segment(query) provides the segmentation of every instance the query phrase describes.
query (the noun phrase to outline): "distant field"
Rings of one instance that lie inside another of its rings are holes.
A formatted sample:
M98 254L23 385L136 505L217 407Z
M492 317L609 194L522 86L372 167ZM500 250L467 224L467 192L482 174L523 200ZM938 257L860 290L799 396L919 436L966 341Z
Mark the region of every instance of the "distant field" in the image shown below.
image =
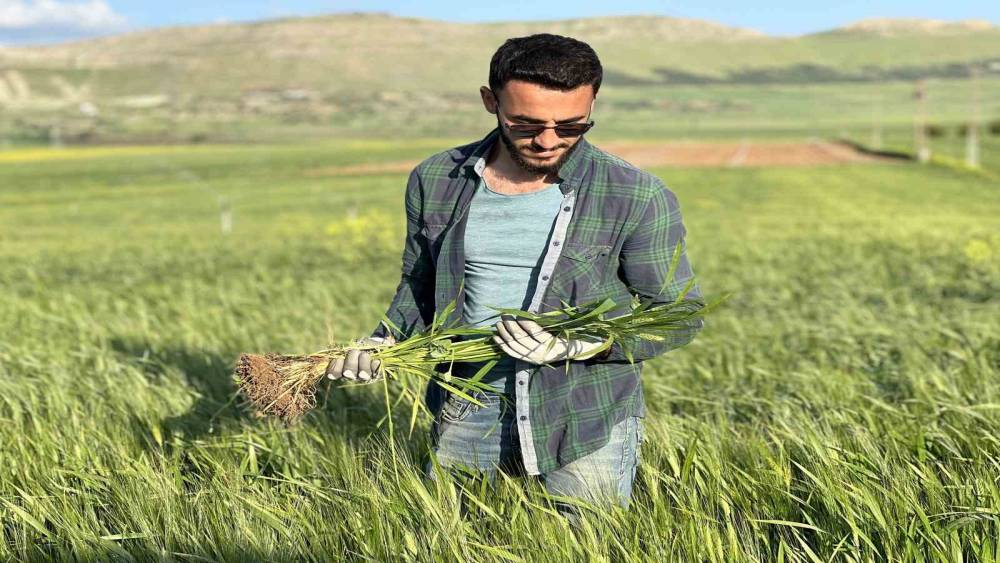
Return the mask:
M698 138L748 137L752 138L824 136L837 135L843 130L868 129L877 124L887 128L910 127L918 111L912 81L870 84L835 83L831 84L796 85L792 84L697 85L646 87L641 86L608 88L604 99L599 96L600 120L595 133L632 137L645 135ZM952 126L970 120L976 95L971 82L963 80L932 80L927 83L927 118L929 122ZM980 118L986 121L1000 119L1000 78L979 82Z
M495 493L424 484L418 479L427 422L392 456L375 424L383 407L377 389L330 390L325 406L292 430L251 417L232 402L231 364L241 351L308 351L365 334L376 324L398 282L405 172L378 173L378 163L414 160L467 139L329 141L275 145L19 150L0 153L0 437L0 559L139 559L398 560L817 561L992 561L1000 557L1000 488L996 482L1000 428L1000 241L996 228L1000 199L995 181L935 166L873 164L798 168L655 168L679 197L688 230L688 251L705 293L736 292L690 346L651 361L645 367L648 436L631 513L593 514L575 535L548 512L533 483L503 483ZM357 174L317 175L306 171L366 164ZM232 233L219 229L222 206L233 209Z
M909 132L917 110L913 97L914 85L907 81L873 84L858 83L741 85L731 84L658 86L606 86L599 92L594 117L597 124L590 136L604 140L633 139L707 139L712 140L833 138L857 132L867 139L873 127ZM405 97L390 103L374 95L356 107L350 106L324 117L297 110L285 114L232 116L208 113L177 117L164 110L134 111L88 120L62 114L31 114L33 118L0 112L0 152L6 146L49 144L54 136L68 144L83 142L209 142L300 143L306 140L357 138L383 139L388 138L422 139L427 137L474 138L497 122L481 106L476 83L444 102ZM972 116L974 92L970 81L945 79L928 81L927 116L929 123L946 127L950 135ZM979 82L980 115L983 122L1000 122L1000 77ZM28 126L35 120L46 126ZM92 137L79 137L90 130Z

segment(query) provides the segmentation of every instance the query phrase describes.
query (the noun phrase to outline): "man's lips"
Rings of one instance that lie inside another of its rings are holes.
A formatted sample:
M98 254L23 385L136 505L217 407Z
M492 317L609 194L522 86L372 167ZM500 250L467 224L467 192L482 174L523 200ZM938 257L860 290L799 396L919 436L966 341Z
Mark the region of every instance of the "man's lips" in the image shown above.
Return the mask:
M534 151L526 151L527 155L537 158L545 159L550 158L559 154L561 152L558 150L551 151L540 152Z

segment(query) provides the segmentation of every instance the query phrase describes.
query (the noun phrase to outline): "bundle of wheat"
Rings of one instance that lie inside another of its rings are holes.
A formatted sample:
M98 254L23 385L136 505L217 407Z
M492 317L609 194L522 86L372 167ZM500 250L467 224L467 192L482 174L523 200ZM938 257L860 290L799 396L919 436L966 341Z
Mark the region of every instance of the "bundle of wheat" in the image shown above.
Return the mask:
M243 354L237 363L236 376L242 392L260 414L276 416L291 424L315 406L317 388L330 361L345 356L350 349L368 350L374 360L379 360L383 381L433 381L450 392L476 403L474 392L491 388L481 380L506 353L493 341L493 327L479 328L454 323L445 327L445 322L457 306L453 299L432 321L425 331L392 345L353 343L302 356L269 354L265 355ZM693 320L703 316L722 302L727 295L708 305L701 299L684 299L696 283L692 277L672 302L654 304L654 298L639 299L633 295L628 314L605 319L605 314L618 307L610 298L572 307L564 302L561 308L540 314L513 309L495 308L500 313L531 320L558 337L601 339L605 343L593 353L598 354L618 341L628 361L633 361L633 350L641 340L664 341L675 331L689 328ZM473 377L452 377L452 366L465 362L485 362ZM411 398L411 431L420 409L424 407L412 385L407 385L400 397ZM677 244L659 296L664 291L679 265L681 246ZM383 322L397 334L401 331L388 319L383 316ZM449 368L442 372L438 368L446 362ZM566 360L567 372L571 367L570 361Z
M325 368L332 359L345 356L350 349L367 349L381 364L381 371L387 381L409 378L432 380L449 391L475 402L474 392L489 388L480 380L505 354L491 338L494 333L492 329L455 325L444 327L442 321L454 308L454 301L435 319L427 330L396 344L388 345L354 343L300 356L267 354L263 355L243 354L239 360L236 371L241 390L259 412L293 422L316 405L316 388L324 378ZM703 300L680 300L655 306L633 299L630 314L605 319L605 314L617 307L612 300L605 300L581 306L568 306L542 314L510 309L496 309L501 313L533 320L548 331L564 338L590 337L605 340L598 352L618 341L629 360L638 340L661 341L671 332L688 326L691 321L704 315L722 300L707 306ZM453 377L451 367L461 362L486 362L474 376L469 378ZM442 363L449 364L446 371L437 370Z

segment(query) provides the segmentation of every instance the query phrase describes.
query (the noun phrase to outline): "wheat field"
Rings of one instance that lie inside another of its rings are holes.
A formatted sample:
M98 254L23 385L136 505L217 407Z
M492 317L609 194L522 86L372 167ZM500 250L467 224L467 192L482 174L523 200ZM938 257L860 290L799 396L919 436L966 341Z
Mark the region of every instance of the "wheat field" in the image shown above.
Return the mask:
M232 363L244 351L304 352L367 334L385 309L398 280L403 234L402 190L406 173L311 174L324 167L418 159L459 141L427 139L277 145L7 152L0 174L0 560L699 561L994 561L1000 558L1000 233L1000 193L994 180L943 167L899 164L743 169L654 169L679 196L688 230L688 253L706 295L734 292L691 345L646 363L643 380L650 414L634 500L630 511L586 511L578 530L555 517L537 483L508 477L493 487L448 478L431 485L420 477L428 445L426 419L407 437L408 409L400 410L395 435L376 423L385 411L380 387L327 389L322 406L294 428L252 417L234 394Z

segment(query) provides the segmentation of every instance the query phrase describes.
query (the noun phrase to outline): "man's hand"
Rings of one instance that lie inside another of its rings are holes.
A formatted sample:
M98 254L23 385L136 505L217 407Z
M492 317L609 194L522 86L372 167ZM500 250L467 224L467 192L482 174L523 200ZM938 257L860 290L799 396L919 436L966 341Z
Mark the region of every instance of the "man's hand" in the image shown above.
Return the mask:
M348 351L346 357L331 360L326 369L325 374L331 380L345 379L351 381L366 383L376 381L384 375L380 370L381 364L380 360L373 360L369 351L352 349ZM369 337L356 341L356 344L363 345L379 344L389 346L396 343L393 337L389 335L384 338Z
M581 360L595 356L604 343L604 340L582 339L567 339L556 336L545 330L535 322L528 319L502 315L500 321L496 324L497 332L493 339L508 355L531 363L540 365L562 360Z

